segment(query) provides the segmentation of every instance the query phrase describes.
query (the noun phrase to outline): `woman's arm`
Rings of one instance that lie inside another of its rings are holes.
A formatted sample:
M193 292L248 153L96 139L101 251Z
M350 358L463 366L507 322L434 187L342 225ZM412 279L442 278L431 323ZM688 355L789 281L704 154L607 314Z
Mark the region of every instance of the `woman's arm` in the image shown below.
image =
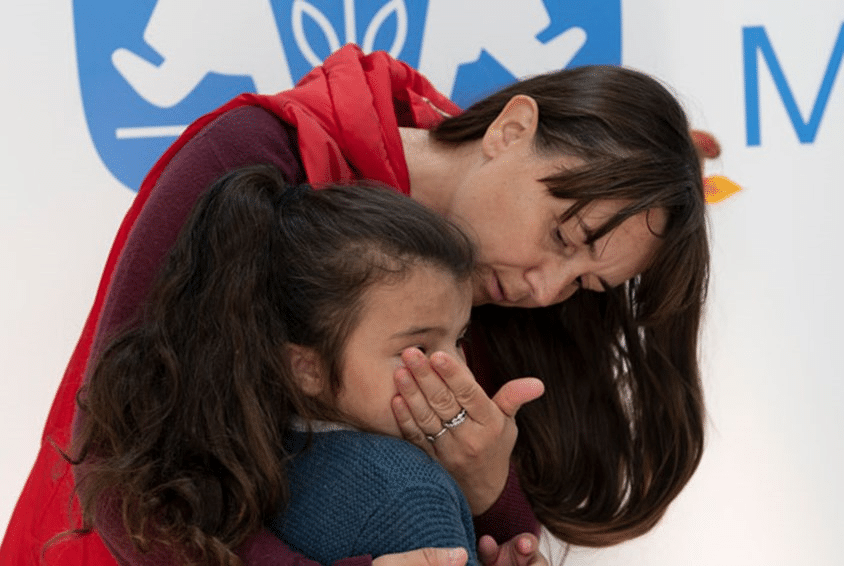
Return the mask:
M402 566L465 566L468 556L466 549L461 548L425 548L397 554L386 554L373 560L370 555L359 556L335 561L332 566ZM301 555L291 551L282 543L283 552L279 552L279 541L267 528L250 538L237 549L236 553L243 561L245 566L313 566L317 564Z
M465 566L469 554L462 548L424 548L402 553L385 555L373 560L370 555L366 555L342 559L334 562L332 566ZM250 537L234 551L243 562L244 566L322 566L291 549L266 529L262 530ZM163 566L177 563L172 553L162 548L156 548L147 553L141 553L130 544L128 538L118 522L100 520L97 531L119 566Z
M98 325L93 352L94 356L118 329L123 328L133 320L146 296L157 272L200 194L225 173L240 166L266 163L276 165L290 184L304 182L304 173L298 155L295 132L262 108L246 106L226 112L191 138L171 160L162 173L139 214L126 241L111 282L109 292Z

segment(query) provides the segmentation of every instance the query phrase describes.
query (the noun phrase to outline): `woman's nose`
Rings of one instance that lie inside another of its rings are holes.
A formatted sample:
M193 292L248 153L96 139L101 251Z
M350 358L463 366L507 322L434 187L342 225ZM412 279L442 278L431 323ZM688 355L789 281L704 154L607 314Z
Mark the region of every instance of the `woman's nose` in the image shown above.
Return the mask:
M577 289L576 280L579 275L576 269L572 269L573 266L562 265L558 262L548 262L542 265L527 271L525 277L530 286L533 300L538 306L547 306L561 302L572 296Z

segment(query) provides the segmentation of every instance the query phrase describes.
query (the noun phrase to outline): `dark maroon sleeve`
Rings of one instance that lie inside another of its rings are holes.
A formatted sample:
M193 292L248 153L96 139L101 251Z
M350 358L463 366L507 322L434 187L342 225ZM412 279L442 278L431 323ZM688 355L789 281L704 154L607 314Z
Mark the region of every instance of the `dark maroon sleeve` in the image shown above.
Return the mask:
M250 538L236 550L237 555L241 558L246 566L316 566L315 562L291 550L266 529ZM372 558L368 555L342 559L334 562L332 566L372 566Z
M117 498L105 497L98 507L97 532L112 555L120 566L167 566L178 563L179 559L166 547L155 545L146 552L142 553L135 549L123 528L119 510L119 502ZM295 552L264 528L260 532L250 537L234 551L246 566L323 566ZM333 566L372 566L372 559L368 555L336 561Z
M529 532L539 536L540 525L534 514L531 506L519 483L518 477L513 464L511 464L507 483L502 493L492 507L481 515L474 518L474 524L477 538L483 535L491 535L499 544L503 543L520 534Z
M492 507L479 516L474 517L476 536L491 535L500 545L517 535L529 532L539 535L540 525L526 496L521 487L515 465L511 462L507 482L501 494ZM477 381L490 397L494 395L496 388L490 376L490 357L488 347L479 333L473 330L466 349L467 361Z
M226 172L241 166L260 164L274 164L291 184L304 182L304 171L299 158L295 132L272 114L259 107L247 106L228 111L195 135L173 158L163 172L137 219L118 262L97 329L93 353L98 352L103 343L134 319L166 254L173 244L191 209L201 193Z

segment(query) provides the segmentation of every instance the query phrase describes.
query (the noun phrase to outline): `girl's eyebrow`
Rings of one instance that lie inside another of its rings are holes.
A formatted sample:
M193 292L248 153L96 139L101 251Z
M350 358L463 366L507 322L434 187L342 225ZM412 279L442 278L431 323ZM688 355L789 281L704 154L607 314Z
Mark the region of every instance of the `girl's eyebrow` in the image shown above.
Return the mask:
M440 326L428 326L426 327L418 326L416 327L412 327L395 333L389 338L402 338L424 334L428 333L445 334L448 332L447 328ZM470 326L470 321L468 321L460 330L459 335L464 335L468 330Z
M434 332L444 333L445 331L444 327L434 326L427 327L411 327L407 329L399 331L391 336L391 338L396 338L413 336L427 333Z

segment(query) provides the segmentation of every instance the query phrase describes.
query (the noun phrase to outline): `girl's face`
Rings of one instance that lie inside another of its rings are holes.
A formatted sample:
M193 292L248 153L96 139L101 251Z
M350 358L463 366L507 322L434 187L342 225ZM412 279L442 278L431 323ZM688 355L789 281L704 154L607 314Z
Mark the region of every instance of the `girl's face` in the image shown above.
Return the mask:
M450 273L429 265L421 264L412 268L409 275L394 283L379 283L365 293L360 321L349 337L344 353L341 374L341 388L336 400L336 407L360 428L394 436L401 436L391 406L392 399L398 394L393 377L396 370L403 365L399 354L408 347L418 347L427 355L439 350L464 359L460 343L468 325L472 301L470 282L458 282Z
M603 282L613 287L643 272L660 242L654 234L661 233L665 225L665 210L656 209L633 216L589 247L585 243L586 237L610 219L625 203L618 201L595 201L574 217L564 223L559 220L574 202L555 198L539 179L580 164L576 158L538 156L527 143L511 145L487 159L455 194L449 214L475 241L479 252L478 268L473 281L473 301L475 305L490 303L516 307L540 307L565 301L580 288L603 291Z

